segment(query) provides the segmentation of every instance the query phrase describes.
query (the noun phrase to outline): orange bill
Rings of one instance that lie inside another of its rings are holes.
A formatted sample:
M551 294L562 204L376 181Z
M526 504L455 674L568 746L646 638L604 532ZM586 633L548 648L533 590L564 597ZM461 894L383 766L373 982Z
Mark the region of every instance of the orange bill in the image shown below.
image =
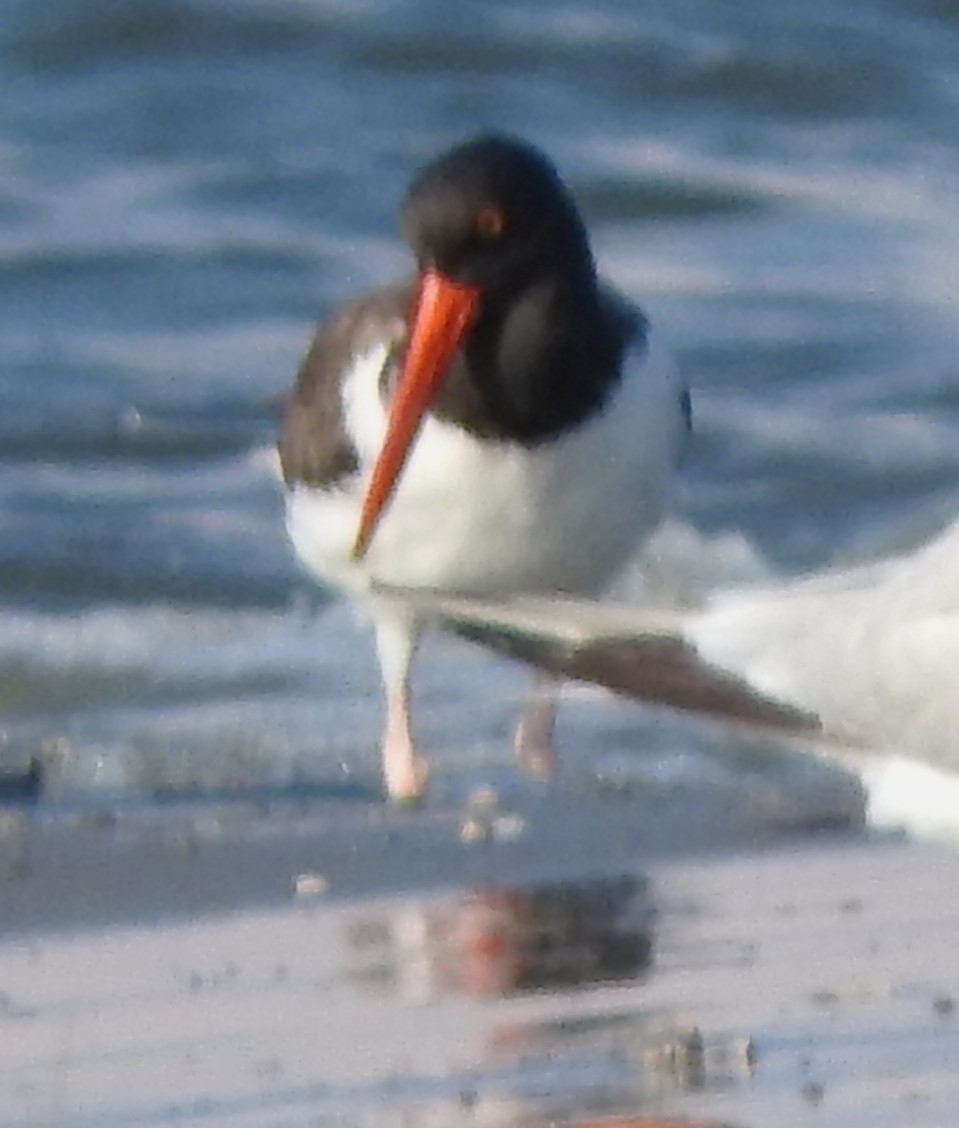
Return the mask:
M477 287L455 282L434 269L428 269L421 277L410 338L399 379L390 406L386 436L366 490L358 529L351 556L356 561L363 558L396 487L428 408L445 376L454 355L474 320L478 310L480 291Z

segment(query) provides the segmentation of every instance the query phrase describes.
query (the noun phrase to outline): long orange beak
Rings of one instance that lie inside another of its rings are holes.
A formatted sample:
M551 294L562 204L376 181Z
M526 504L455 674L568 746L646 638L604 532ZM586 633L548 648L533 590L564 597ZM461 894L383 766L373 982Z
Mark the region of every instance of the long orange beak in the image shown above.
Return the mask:
M351 555L354 562L362 559L398 482L428 408L445 376L452 358L476 316L480 295L479 288L455 282L434 269L429 269L421 276L412 329L400 376L391 402L386 435L364 497L359 526Z

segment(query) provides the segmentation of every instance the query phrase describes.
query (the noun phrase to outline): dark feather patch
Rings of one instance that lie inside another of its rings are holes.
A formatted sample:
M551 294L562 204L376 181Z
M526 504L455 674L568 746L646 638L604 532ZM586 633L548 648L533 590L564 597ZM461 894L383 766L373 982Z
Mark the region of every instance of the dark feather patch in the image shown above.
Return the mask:
M357 453L347 432L343 416L342 393L343 380L357 359L378 345L385 344L399 350L403 337L396 334L396 324L404 322L413 293L410 285L397 285L375 291L340 307L318 331L300 369L294 389L285 410L279 449L283 477L287 484L302 483L319 487L329 487L358 470Z

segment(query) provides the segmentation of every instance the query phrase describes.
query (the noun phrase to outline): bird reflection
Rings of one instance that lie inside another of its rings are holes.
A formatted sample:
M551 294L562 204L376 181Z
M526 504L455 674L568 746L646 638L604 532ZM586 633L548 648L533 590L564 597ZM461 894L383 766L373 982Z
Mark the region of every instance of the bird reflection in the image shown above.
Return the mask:
M617 980L635 979L650 967L653 950L652 918L645 881L632 875L579 881L546 883L516 888L481 887L439 902L399 905L394 911L361 919L350 926L349 941L359 960L353 978L370 987L426 998L450 992L485 997L540 991L575 989Z

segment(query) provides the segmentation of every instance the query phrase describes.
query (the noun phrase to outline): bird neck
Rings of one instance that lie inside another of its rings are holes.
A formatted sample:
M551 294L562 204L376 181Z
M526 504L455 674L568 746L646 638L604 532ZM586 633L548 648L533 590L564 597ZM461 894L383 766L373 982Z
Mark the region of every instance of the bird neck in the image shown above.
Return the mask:
M615 313L603 299L590 262L577 271L543 271L505 290L485 294L480 315L437 398L433 411L477 436L532 445L546 440L579 423L601 407L615 381L628 335L621 312Z

